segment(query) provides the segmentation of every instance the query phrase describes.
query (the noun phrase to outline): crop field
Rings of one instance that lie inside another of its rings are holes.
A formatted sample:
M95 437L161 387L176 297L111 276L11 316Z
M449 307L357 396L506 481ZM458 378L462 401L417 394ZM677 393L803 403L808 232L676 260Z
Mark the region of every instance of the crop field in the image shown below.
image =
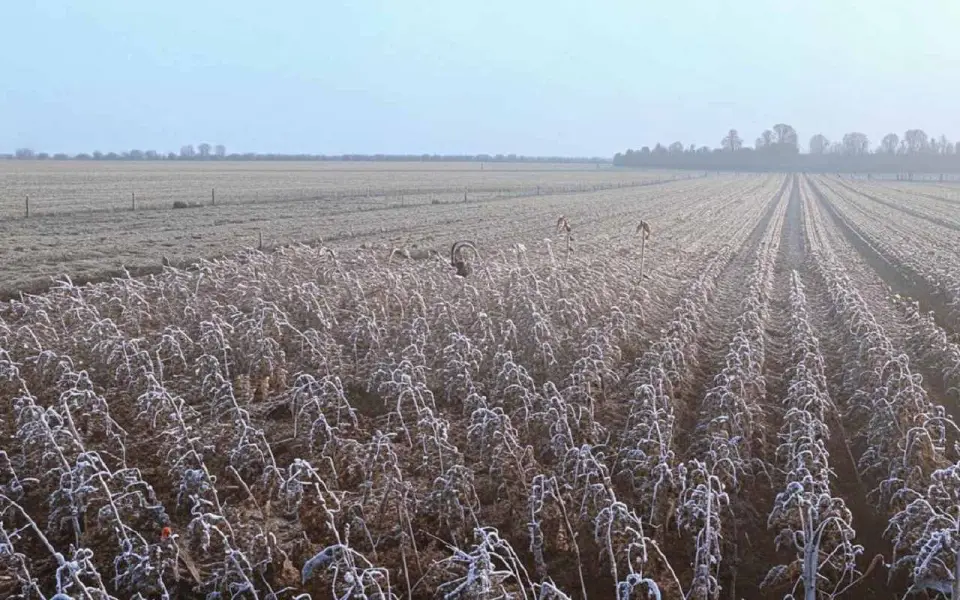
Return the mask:
M659 175L637 171L597 176L594 188L308 217L304 202L97 214L90 231L114 218L176 220L185 236L223 218L223 233L277 218L271 241L316 240L263 251L252 248L183 268L83 285L64 279L51 290L0 304L0 598L487 599L807 598L960 598L960 203L950 186L794 174L720 175L651 184ZM191 250L237 250L215 231L216 244ZM450 243L474 241L458 254L450 256Z
M402 234L417 235L416 225L428 225L430 229L457 229L468 219L481 227L489 216L501 213L507 205L525 210L540 203L581 197L590 202L618 189L639 191L662 182L703 175L689 173L617 170L591 164L481 163L171 162L0 161L0 297L21 290L36 290L49 284L51 276L66 272L77 278L98 278L107 270L158 268L165 258L175 264L260 246L270 247L308 240L367 242Z

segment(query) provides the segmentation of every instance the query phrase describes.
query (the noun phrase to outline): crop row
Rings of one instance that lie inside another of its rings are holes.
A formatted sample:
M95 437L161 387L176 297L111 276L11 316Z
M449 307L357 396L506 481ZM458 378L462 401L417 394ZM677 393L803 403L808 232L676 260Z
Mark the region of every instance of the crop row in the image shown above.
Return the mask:
M840 391L846 398L845 419L856 426L854 439L860 477L873 486L869 495L880 513L891 516L886 533L894 544L893 570L909 569L916 589L950 587L957 556L951 545L941 543L950 527L943 524L955 512L958 488L951 483L958 468L956 449L951 447L951 440L956 441L957 428L941 406L930 401L918 375L911 370L907 356L896 349L845 272L824 238L816 234L820 226L808 220L807 227L813 234L816 271L829 291L835 317L843 333L843 381Z

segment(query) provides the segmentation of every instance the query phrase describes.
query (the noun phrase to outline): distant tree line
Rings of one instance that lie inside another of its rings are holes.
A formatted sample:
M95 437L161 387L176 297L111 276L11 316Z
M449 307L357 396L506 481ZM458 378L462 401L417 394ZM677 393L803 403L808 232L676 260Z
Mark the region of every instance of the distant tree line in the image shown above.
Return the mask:
M153 150L144 150L135 149L121 153L113 152L105 153L98 151L73 155L62 153L51 154L44 152L37 152L29 148L19 148L12 154L0 154L0 158L26 160L65 160L152 161L162 160L175 161L212 161L216 160L237 161L383 161L406 162L492 162L587 163L610 163L609 158L591 157L526 156L514 154L439 155L435 154L408 154L400 155L378 154L356 154L334 155L266 153L235 153L227 154L225 146L221 144L213 146L207 143L202 143L197 146L187 145L181 147L179 153L172 152L164 153Z
M761 133L752 147L746 145L736 129L732 129L721 139L719 148L692 145L686 146L678 141L667 146L657 143L652 149L646 145L639 150L630 149L615 155L613 161L614 165L688 169L745 170L767 171L772 170L851 172L877 172L910 174L914 172L960 172L960 142L953 143L944 136L934 137L919 129L909 129L901 137L894 133L888 133L873 150L868 136L860 132L849 132L838 141L832 141L822 134L815 134L809 139L808 152L801 154L796 130L791 125L780 123Z

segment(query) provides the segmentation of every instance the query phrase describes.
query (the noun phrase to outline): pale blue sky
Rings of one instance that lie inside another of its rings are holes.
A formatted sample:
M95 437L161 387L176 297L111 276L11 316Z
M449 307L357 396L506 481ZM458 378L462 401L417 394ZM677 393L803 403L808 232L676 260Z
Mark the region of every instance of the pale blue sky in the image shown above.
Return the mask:
M40 151L178 150L183 143L224 143L228 150L327 153L511 153L538 155L603 155L657 141L716 146L727 129L735 126L749 145L763 129L783 121L796 127L802 146L818 130L833 140L850 130L864 131L875 145L884 133L920 126L930 134L960 138L960 7L956 1L737 0L732 2L704 1L419 0L383 2L156 0L0 0L0 153L25 145Z

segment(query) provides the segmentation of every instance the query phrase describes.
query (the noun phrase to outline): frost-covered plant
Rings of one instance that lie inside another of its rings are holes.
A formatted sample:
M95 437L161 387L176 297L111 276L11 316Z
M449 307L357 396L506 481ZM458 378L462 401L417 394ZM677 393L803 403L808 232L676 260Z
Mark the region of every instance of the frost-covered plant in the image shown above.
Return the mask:
M28 558L16 549L14 543L21 537L18 529L8 533L4 523L0 523L0 571L15 579L19 588L19 596L26 599L31 598L45 598L41 590L39 581L32 576L28 567Z
M836 598L859 579L860 573L857 568L857 559L863 552L863 547L853 543L855 532L852 526L852 516L842 499L807 489L801 482L792 482L777 497L769 519L770 527L781 529L776 539L778 549L791 548L796 554L796 559L789 565L780 565L770 570L760 587L774 586L784 583L791 583L791 596L799 597L798 590L802 588L804 599Z
M479 527L478 514L480 504L474 485L474 472L464 465L452 465L434 481L424 509L436 518L442 530L451 532L455 544L459 543L458 532L471 531Z
M370 387L377 383L376 390L383 396L385 405L393 407L389 415L391 420L396 419L408 443L412 447L414 443L409 427L408 422L419 418L424 410L435 411L436 406L433 394L426 384L423 370L404 359L396 368L381 367L375 377L371 380Z
M319 425L318 421L322 418L324 424L329 423L341 430L345 425L358 426L356 411L349 403L340 378L333 375L326 375L319 380L308 374L301 374L295 380L289 392L291 411L294 415L294 436L298 435L304 423L310 423L311 444L314 434Z
M389 572L385 569L376 567L359 552L342 543L337 543L325 548L305 562L301 570L301 580L303 584L319 575L321 569L331 578L330 590L333 597L338 599L389 600L397 600L397 596L391 591Z
M593 521L597 514L615 500L607 467L605 463L605 456L601 448L585 445L568 450L557 470L557 478L563 485L566 494L570 499L571 509L575 509L574 518L580 523Z
M17 501L21 499L25 493L24 484L31 485L39 482L36 478L20 478L15 469L11 461L9 456L5 450L0 450L0 494L3 494Z
M908 348L911 353L925 363L940 369L940 378L944 388L954 401L960 401L960 344L950 340L946 331L938 325L932 313L922 314L916 301L908 301L898 296L897 303L907 320L909 333Z
M659 587L653 579L648 578L636 573L630 573L622 581L618 582L616 600L661 600L661 592Z
M89 600L118 600L108 592L102 576L93 562L93 553L89 548L72 546L69 560L56 550L37 524L23 507L8 497L0 495L0 523L5 524L0 526L0 561L10 561L18 571L19 581L22 589L37 591L40 599L46 597L38 591L39 586L25 570L25 566L14 547L14 543L21 538L23 532L29 530L49 553L56 565L54 576L56 594L50 600L65 600L73 597L71 592ZM12 524L16 519L26 523L8 532L3 525Z
M573 550L583 596L587 597L579 544L565 505L561 488L556 478L540 474L533 478L528 504L530 517L527 527L530 534L530 550L534 557L538 577L543 581L547 576L547 566L544 553L547 541L544 535L544 524L553 534L553 545L561 552Z
M894 549L893 571L909 568L914 582L913 591L919 592L927 589L941 593L951 598L960 598L960 462L935 472L930 476L930 484L923 494L910 502L891 519L885 534L893 540Z
M340 501L329 489L326 483L308 461L296 457L279 479L277 493L284 511L288 514L296 514L306 498L311 500L311 508L318 505L324 513L330 526L334 528L334 518L333 514L340 510Z
M462 457L458 448L449 440L449 422L441 415L436 414L429 408L425 407L418 412L415 433L416 448L420 450L421 464L421 469L428 474L443 473L451 466L462 462Z
M722 533L721 512L729 505L730 499L720 478L709 470L707 464L695 459L688 464L687 474L677 510L677 524L680 529L695 534L695 553L693 563L694 571L688 597L700 600L716 600L719 596L721 589L718 578L718 572L722 560L721 547Z
M496 529L488 527L474 529L474 546L468 551L452 548L454 555L439 562L439 566L456 578L440 584L437 589L444 599L451 600L458 598L475 598L479 600L492 600L496 598L519 597L532 599L537 597L534 585L521 561L509 543L501 537Z
M475 463L474 469L479 473L482 466L492 482L496 483L498 495L502 494L510 498L510 502L519 501L518 497L514 496L512 481L519 482L524 489L537 467L532 447L523 445L518 438L518 433L508 415L504 413L501 407L490 408L482 407L472 411L467 431L467 457L472 459Z
M462 333L453 332L448 335L449 343L440 351L444 365L439 373L445 382L444 397L448 404L456 399L463 399L476 389L476 379L479 374L484 358L482 350L473 344L470 338Z
M248 410L240 405L234 393L232 385L221 379L217 373L216 377L219 381L214 398L215 407L220 411L219 419L229 419L230 445L228 453L230 465L241 474L249 478L259 475L261 480L265 483L279 474L279 470L268 440L263 429L255 425Z

